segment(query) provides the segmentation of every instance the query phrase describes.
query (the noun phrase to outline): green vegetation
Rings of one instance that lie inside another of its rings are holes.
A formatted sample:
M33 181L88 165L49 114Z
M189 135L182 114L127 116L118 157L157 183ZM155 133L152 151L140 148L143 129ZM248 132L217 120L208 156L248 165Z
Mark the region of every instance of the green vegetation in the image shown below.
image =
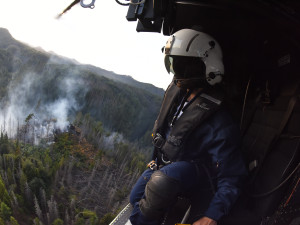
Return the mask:
M104 215L100 221L99 220L99 225L106 225L110 223L115 217L116 215L111 213L107 213L109 214Z
M9 152L0 154L0 223L6 224L9 220L11 224L51 224L55 225L66 224L72 220L76 224L89 224L93 225L105 223L112 218L112 214L107 214L114 211L118 205L123 203L136 179L145 168L146 156L138 150L135 144L122 140L113 140L112 149L105 148L99 149L102 144L93 145L88 142L88 137L84 137L79 127L73 127L77 133L72 130L55 135L55 142L47 147L25 143L18 143L14 140L0 139L0 147L5 143L11 146ZM104 128L95 130L94 136L88 136L92 141L99 137L108 135ZM101 128L97 121L90 129ZM1 132L1 136L7 136Z
M114 217L120 207L125 203L132 186L146 166L152 150L151 143L151 132L153 124L158 112L161 99L161 91L154 87L144 84L139 84L130 78L113 76L113 80L106 77L109 72L89 66L75 64L68 60L33 49L13 39L8 32L0 28L0 169L0 225L31 225L89 224L94 225L107 225Z

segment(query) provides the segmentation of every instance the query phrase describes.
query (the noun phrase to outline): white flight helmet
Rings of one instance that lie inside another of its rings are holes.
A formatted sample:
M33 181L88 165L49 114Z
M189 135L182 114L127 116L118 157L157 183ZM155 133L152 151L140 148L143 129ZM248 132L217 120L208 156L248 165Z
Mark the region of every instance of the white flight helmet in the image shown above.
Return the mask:
M174 75L174 81L177 86L182 86L183 88L196 87L202 87L206 82L212 86L221 82L224 74L224 67L222 59L222 51L220 46L214 38L205 33L190 29L182 29L173 34L168 40L165 47L165 65L168 73L172 72Z

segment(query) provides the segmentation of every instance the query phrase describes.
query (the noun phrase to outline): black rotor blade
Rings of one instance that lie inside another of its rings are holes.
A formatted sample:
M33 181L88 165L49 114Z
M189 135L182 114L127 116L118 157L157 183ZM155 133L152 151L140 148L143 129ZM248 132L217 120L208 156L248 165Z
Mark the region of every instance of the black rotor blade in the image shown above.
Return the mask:
M63 12L58 15L57 18L59 18L65 13L71 9L72 7L80 2L80 0L74 0L67 8L63 10Z

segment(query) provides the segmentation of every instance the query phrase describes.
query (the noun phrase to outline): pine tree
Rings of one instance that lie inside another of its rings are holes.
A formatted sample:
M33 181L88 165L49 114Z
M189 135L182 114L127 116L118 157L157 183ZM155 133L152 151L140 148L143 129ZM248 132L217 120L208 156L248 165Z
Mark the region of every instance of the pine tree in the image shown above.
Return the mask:
M15 150L15 154L18 156L22 155L21 154L21 149L18 139L16 142Z
M66 182L67 180L67 185L69 185L69 187L72 183L72 170L74 165L73 158L69 163L69 164L67 172L67 178Z
M41 186L40 191L40 200L42 211L46 212L47 208L46 191L45 193L45 191Z
M43 224L37 217L33 220L33 224L36 225L43 225Z
M0 178L0 200L9 205L10 203L10 198L6 188L1 177Z
M13 173L10 167L9 169L8 167L7 172L7 176L9 184L13 184L14 182Z
M10 217L12 212L11 211L10 207L8 206L3 202L1 202L0 207L0 213L1 217L4 221L9 220Z
M24 186L25 190L25 196L27 201L31 202L32 200L32 192L26 180L25 184L25 188Z
M35 212L38 217L41 221L43 221L43 217L42 212L39 205L38 201L35 195L34 196L34 202Z
M10 221L11 225L19 225L19 224L15 218L11 216L10 219Z
M26 195L25 196L27 195L26 190L26 184L28 187L27 178L25 174L22 170L23 169L19 169L20 173L19 171L19 177L20 175L19 179L20 187L19 187L22 193Z
M50 200L49 199L47 203L48 205L49 215L50 223L54 221L54 220L58 218L58 213L57 204L55 200L54 199L53 195L51 195L51 199Z
M64 223L66 224L70 224L70 217L68 212L68 208L66 208L65 213Z
M63 220L62 220L58 218L57 219L56 218L52 224L53 225L64 225L64 224Z
M13 203L14 207L18 208L19 206L18 201L15 195L14 191L11 191L11 194L10 194L13 200Z
M76 205L75 198L72 198L70 204L70 210L71 218L74 219L75 215Z
M89 225L96 225L96 224L98 220L98 218L95 212L88 210L84 210L82 213L83 218L88 219L89 219Z
M76 217L75 225L85 225L85 221L82 217L78 217L77 219Z

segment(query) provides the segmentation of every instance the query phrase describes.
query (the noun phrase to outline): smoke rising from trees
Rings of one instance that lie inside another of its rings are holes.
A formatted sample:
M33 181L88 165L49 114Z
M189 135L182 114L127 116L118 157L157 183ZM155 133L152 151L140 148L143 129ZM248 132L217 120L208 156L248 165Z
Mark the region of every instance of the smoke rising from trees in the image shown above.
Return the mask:
M70 113L80 110L81 106L76 97L84 97L87 89L82 88L83 81L77 77L72 77L72 71L68 71L60 76L53 76L49 70L49 66L44 67L47 71L43 71L39 74L35 72L28 72L24 75L14 74L9 84L6 98L6 101L0 103L0 118L1 130L8 133L9 137L13 137L17 134L17 130L24 124L28 115L32 115L31 121L26 121L31 124L34 133L36 137L44 137L55 129L65 130L70 123L69 119ZM49 74L53 78L49 77L45 77ZM52 87L47 87L48 85L52 85Z
M89 65L83 65L73 60L56 55L48 53L40 49L33 49L13 39L7 30L0 28L0 131L7 133L8 137L14 138L21 133L26 134L32 143L41 137L46 137L55 129L64 130L70 122L74 121L80 111L83 115L89 114L96 122L101 122L106 131L121 133L129 141L140 141L147 145L151 144L149 134L159 110L163 90L148 84L137 82L129 76L122 76L106 70Z
M145 163L151 150L146 144L147 140L151 141L150 130L158 112L161 99L160 90L146 84L141 84L128 77L117 75L105 70L88 65L82 65L70 60L28 47L12 39L8 32L0 29L0 162L1 176L0 185L7 187L7 206L14 210L25 208L35 214L34 224L58 224L64 218L66 224L76 224L83 220L96 221L97 217L109 212L116 212L126 199L130 189L139 175L145 168ZM32 220L29 215L15 213L16 219L24 221L24 217Z

